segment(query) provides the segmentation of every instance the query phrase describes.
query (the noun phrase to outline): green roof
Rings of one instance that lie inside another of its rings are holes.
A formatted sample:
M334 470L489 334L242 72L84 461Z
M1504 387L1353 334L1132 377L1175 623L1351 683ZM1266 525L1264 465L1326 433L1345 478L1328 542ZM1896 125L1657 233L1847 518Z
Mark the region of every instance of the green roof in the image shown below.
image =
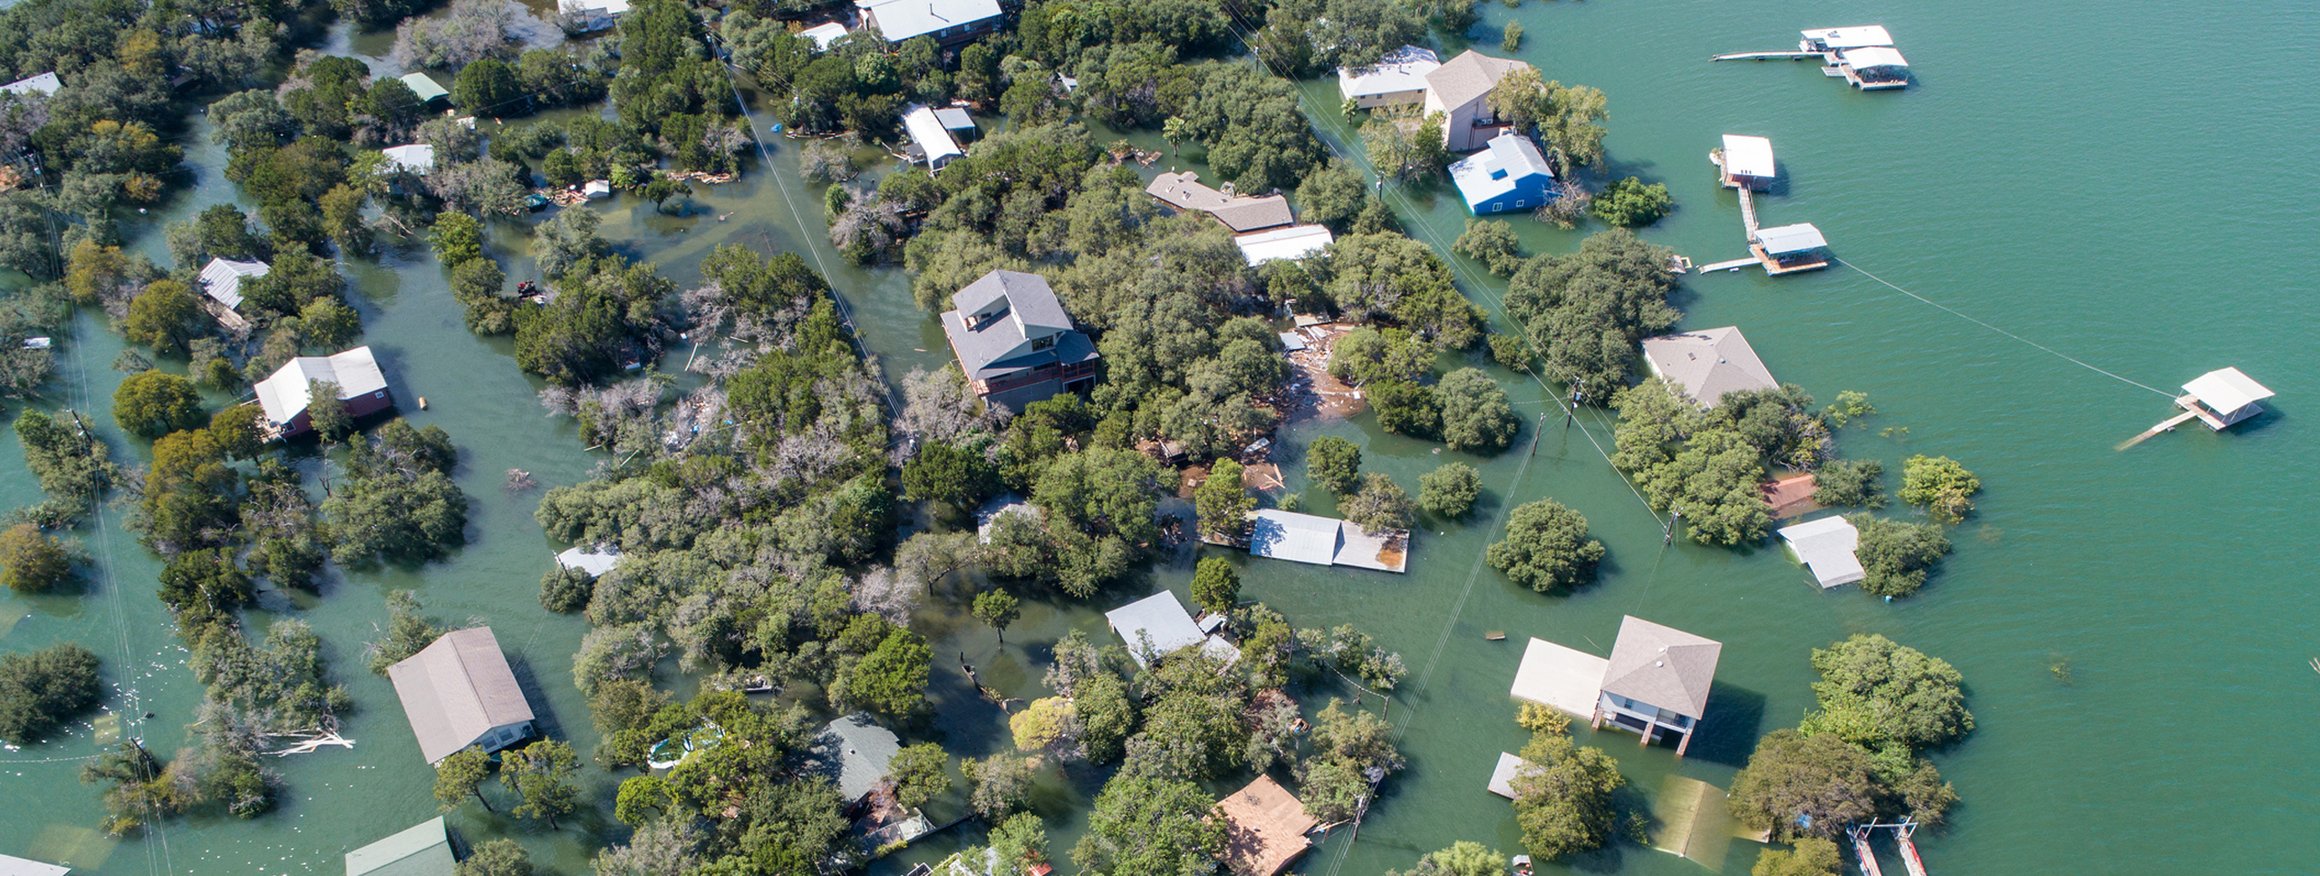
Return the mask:
M417 97L424 102L447 98L449 91L423 72L413 72L400 77L401 81L414 92Z
M443 818L437 817L349 853L345 857L347 876L449 876L454 870L455 860Z

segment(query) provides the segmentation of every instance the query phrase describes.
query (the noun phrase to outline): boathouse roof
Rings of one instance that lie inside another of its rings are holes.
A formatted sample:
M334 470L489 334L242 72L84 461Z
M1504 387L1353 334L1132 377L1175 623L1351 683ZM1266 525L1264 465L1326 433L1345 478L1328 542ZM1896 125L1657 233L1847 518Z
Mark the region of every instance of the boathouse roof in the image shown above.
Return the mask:
M1263 509L1253 512L1249 550L1252 555L1318 565L1339 565L1400 573L1407 569L1407 533L1393 531L1373 533L1350 521L1276 509Z
M1905 69L1909 66L1903 55L1896 49L1886 46L1874 46L1843 50L1838 53L1838 62L1857 71L1878 68L1896 68Z
M1298 260L1322 251L1334 241L1334 236L1326 226L1314 224L1288 226L1238 235L1234 239L1247 264L1253 267L1274 260Z
M414 655L392 665L388 673L428 763L438 763L498 727L532 721L534 715L490 627L473 627L447 633Z
M1809 222L1760 229L1754 234L1755 242L1767 252L1775 255L1804 252L1826 248L1827 242L1820 231Z
M1270 776L1260 774L1255 780L1219 801L1215 808L1225 827L1225 861L1234 876L1274 876L1307 851L1311 844L1306 835L1318 825L1318 820L1306 812L1304 805Z
M2228 367L2206 373L2183 386L2184 391L2195 397L2215 411L2228 414L2272 397L2275 393L2252 379L2235 367Z
M1879 46L1888 47L1894 44L1887 30L1879 24L1833 28L1808 29L1799 32L1805 39L1833 50Z
M1728 326L1644 339L1641 343L1643 354L1652 371L1704 407L1714 408L1725 394L1740 391L1775 389L1778 384L1737 327Z
M1722 136L1722 154L1724 170L1730 175L1770 179L1776 175L1776 166L1772 145L1768 138L1757 136L1726 134Z
M453 872L454 856L444 819L439 816L346 854L344 860L347 876L439 876ZM0 873L13 873L0 866Z
M1721 648L1721 643L1639 618L1625 616L1601 686L1602 691L1697 719L1703 718Z
M1856 527L1843 516L1833 516L1781 528L1777 534L1808 568L1821 588L1826 589L1862 581L1865 577L1865 571L1857 556L1858 534Z

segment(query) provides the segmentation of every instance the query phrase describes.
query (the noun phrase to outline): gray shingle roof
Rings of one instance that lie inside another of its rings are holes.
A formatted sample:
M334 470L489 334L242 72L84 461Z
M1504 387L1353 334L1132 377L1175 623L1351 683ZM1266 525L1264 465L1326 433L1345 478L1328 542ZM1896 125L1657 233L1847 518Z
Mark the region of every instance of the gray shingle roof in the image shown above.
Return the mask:
M1632 616L1625 616L1602 685L1602 691L1698 719L1703 718L1721 648L1721 643Z
M996 269L955 293L951 300L957 309L943 313L940 320L963 369L970 379L985 380L1004 374L1053 363L1075 363L1096 357L1093 342L1077 330L1044 278L1036 274ZM1055 344L1044 350L1025 350L1029 327L1059 331ZM1001 317L970 325L965 317L982 312L1003 301L1005 312Z
M835 719L824 726L814 743L814 755L822 771L833 779L843 799L851 804L875 790L891 771L891 763L900 747L899 739L894 733L874 723L865 715L855 714Z
M1725 394L1736 391L1774 389L1778 384L1737 327L1730 326L1644 339L1642 344L1643 353L1655 372L1676 386L1702 406L1714 408Z
M1442 106L1453 108L1464 105L1487 94L1504 77L1515 70L1530 67L1523 61L1490 57L1469 49L1426 75L1427 88Z
M495 727L532 721L535 716L490 628L475 627L449 632L413 656L392 665L388 673L427 761L434 764L472 743Z

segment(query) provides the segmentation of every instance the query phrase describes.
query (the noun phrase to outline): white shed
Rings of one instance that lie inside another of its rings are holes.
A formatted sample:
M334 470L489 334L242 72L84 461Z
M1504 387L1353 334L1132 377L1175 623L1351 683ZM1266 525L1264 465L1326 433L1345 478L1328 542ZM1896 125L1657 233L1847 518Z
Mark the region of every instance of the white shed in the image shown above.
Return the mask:
M1753 188L1767 184L1777 177L1776 163L1772 146L1768 138L1746 135L1724 134L1722 138L1721 163L1725 185L1733 187L1748 186Z
M1315 224L1290 226L1238 235L1233 239L1244 255L1245 260L1251 267L1275 260L1299 260L1320 252L1334 242L1334 236L1326 226Z
M1820 587L1825 589L1861 582L1865 577L1865 571L1857 556L1858 532L1851 522L1839 515L1781 528L1777 534L1809 569Z

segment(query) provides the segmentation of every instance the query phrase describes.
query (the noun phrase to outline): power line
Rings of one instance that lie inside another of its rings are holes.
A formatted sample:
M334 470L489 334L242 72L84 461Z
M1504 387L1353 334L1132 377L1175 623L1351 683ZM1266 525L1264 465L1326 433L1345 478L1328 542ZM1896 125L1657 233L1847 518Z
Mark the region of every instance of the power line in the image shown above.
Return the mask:
M2174 394L2131 379L2068 355L2047 346L1924 297L1884 279L1840 258L1831 256L1833 260L1894 291L1977 325L2097 373L2128 384L2173 399Z

